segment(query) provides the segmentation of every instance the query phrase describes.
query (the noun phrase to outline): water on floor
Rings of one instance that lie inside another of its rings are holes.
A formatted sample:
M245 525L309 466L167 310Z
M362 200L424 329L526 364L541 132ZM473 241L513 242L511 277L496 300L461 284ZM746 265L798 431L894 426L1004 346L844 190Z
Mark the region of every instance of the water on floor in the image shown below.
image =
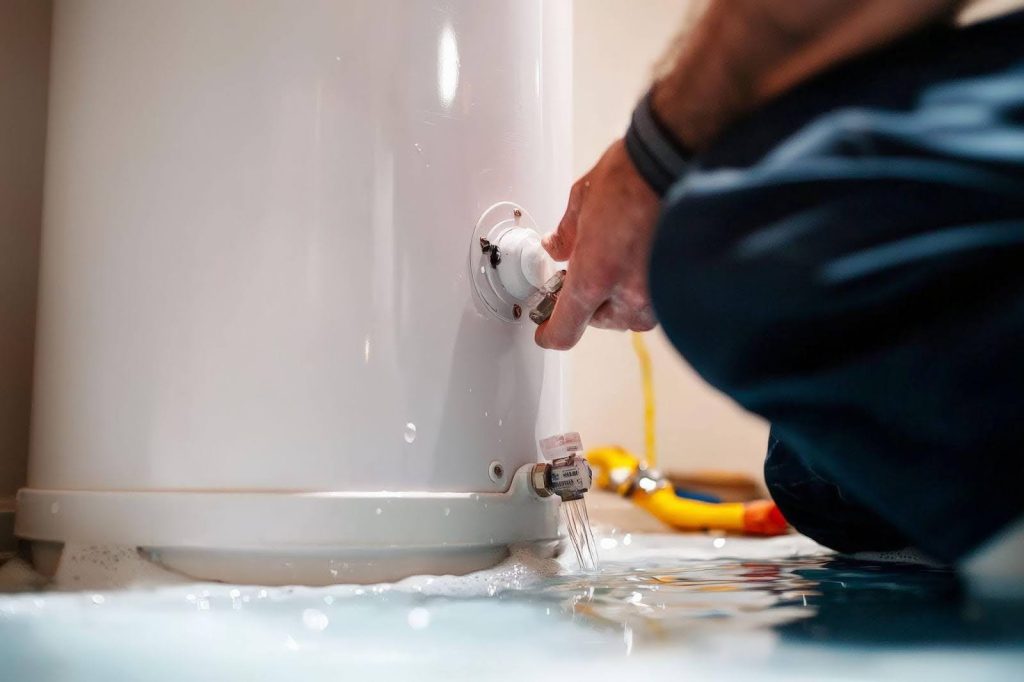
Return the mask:
M935 679L1021 679L1024 674L1024 606L980 601L963 594L953 573L942 569L852 562L837 558L798 536L759 540L702 536L598 534L602 563L598 574L582 575L574 570L575 557L544 561L521 551L497 569L463 578L417 577L391 585L275 588L168 582L115 549L85 549L58 574L58 591L29 591L0 597L0 671L3 680L374 680L615 679L661 676L674 679L816 680ZM131 590L109 589L120 565L135 583L148 586ZM0 570L9 577L22 569L14 563Z

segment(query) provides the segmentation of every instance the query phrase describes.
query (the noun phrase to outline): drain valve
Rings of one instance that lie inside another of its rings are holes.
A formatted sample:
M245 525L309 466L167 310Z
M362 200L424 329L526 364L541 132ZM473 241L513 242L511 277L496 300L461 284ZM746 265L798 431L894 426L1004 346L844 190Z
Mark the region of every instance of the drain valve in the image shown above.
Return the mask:
M542 497L557 495L564 501L579 500L590 489L592 482L592 474L589 466L583 457L574 454L566 457L556 459L549 463L538 463L534 465L531 477L531 482L536 493Z
M539 442L544 456L563 455L555 458L550 462L540 462L534 465L531 475L531 484L536 493L542 497L557 495L564 501L581 500L592 484L592 472L585 458L578 453L583 450L579 433L574 432L550 437Z
M546 438L540 441L541 450L545 457L554 457L550 463L537 463L531 473L532 487L540 497L556 495L561 498L560 510L566 530L581 569L586 572L595 571L598 565L596 545L590 526L584 496L592 484L592 472L583 454L582 440L577 432L571 432Z

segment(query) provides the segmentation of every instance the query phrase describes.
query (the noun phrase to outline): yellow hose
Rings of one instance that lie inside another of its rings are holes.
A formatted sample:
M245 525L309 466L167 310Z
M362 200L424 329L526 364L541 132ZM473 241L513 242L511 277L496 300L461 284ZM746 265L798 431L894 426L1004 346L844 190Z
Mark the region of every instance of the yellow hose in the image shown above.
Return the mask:
M717 530L768 535L776 535L786 532L787 524L773 503L766 501L757 501L746 503L713 503L678 497L670 484L647 491L634 484L635 476L640 469L647 471L653 470L656 464L655 431L655 411L652 367L649 353L642 333L632 332L632 344L640 366L644 406L644 458L643 463L632 453L624 448L613 446L599 447L587 451L586 456L595 473L595 486L621 494L663 522L679 530Z
M737 532L745 532L745 505L741 503L717 503L694 500L679 497L671 487L663 487L648 493L638 489L632 498L634 504L647 511L663 522L679 530L717 530Z
M645 446L643 468L652 469L656 468L655 429L655 408L652 366L649 353L642 332L631 332L632 344L640 366L644 407L644 442Z
M634 488L629 481L640 467L637 458L627 450L617 447L602 447L589 450L585 455L594 472L596 486L606 490L610 490L626 496L637 505L668 525L681 530L701 530L710 529L742 532L746 530L744 523L745 504L741 503L712 503L678 497L670 486L647 492L639 488Z

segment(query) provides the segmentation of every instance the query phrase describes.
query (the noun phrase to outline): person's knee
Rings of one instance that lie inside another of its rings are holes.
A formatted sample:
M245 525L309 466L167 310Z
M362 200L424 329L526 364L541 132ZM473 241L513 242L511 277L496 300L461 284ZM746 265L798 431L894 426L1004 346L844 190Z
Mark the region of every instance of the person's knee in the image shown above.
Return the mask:
M806 463L791 449L773 434L770 439L764 467L766 487L787 522L799 532L836 551L851 553L862 551L887 551L905 548L911 543L902 533L869 509L853 500L834 482Z
M729 231L730 223L716 223L700 215L704 204L685 200L667 208L658 231L650 263L650 288L657 319L675 347L708 382L731 395L768 374L778 374L797 340L795 327L780 332L778 322L797 301L799 290L808 288L800 270L779 268L780 261L761 257L746 257L743 238Z

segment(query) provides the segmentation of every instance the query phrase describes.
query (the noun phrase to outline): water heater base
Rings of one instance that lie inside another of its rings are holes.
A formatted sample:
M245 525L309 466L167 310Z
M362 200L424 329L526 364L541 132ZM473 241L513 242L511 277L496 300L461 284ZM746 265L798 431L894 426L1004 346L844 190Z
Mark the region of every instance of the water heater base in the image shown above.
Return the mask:
M55 571L59 548L65 543L137 546L156 562L197 579L269 585L294 584L370 583L396 580L414 574L462 574L492 566L507 556L510 545L531 544L552 554L558 539L558 504L551 498L539 498L528 484L529 465L518 471L506 493L429 493L425 492L335 493L148 491L93 491L24 489L19 493L16 532L21 537L34 542L40 570Z

